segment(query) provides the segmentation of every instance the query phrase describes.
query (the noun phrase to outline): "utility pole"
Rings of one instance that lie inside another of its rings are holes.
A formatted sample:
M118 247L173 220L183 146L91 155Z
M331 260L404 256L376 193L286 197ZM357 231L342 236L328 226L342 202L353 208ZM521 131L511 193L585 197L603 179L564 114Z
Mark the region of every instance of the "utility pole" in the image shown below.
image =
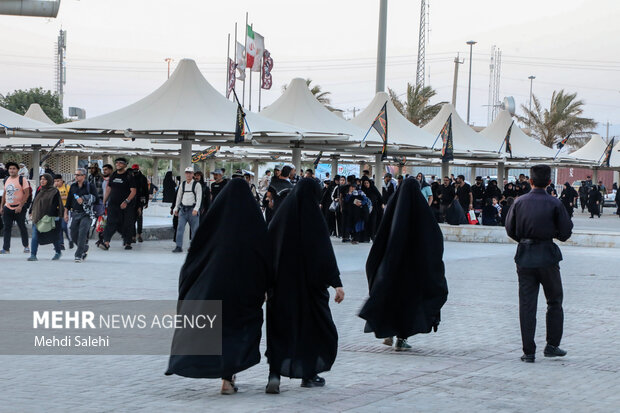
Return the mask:
M66 66L64 60L66 56L66 41L67 31L61 29L58 36L57 45L56 61L57 65L56 70L56 91L59 97L59 101L62 108L63 105L64 91L64 86L66 83Z
M171 63L173 60L174 59L167 57L169 58L164 59L165 62L167 62L167 77L169 80L170 74L170 69Z
M459 59L458 53L454 60L455 65L454 70L454 79L453 83L452 100L452 105L455 106L456 104L457 89L459 65L464 63L464 59L462 60Z
M531 112L532 106L533 86L533 81L535 78L535 76L531 75L527 78L530 80L530 90L529 109L530 114ZM532 115L528 114L528 126L531 130L531 116Z
M376 93L385 91L385 75L386 59L387 15L387 0L380 0L379 24L378 35L377 65L376 74Z
M420 89L424 87L425 75L425 63L426 23L426 0L421 0L420 22L419 29L419 34L418 55L417 59L416 80L416 84Z
M470 122L470 110L471 88L471 83L472 65L473 45L477 43L476 41L471 40L465 43L470 46L470 57L469 61L470 65L469 70L469 80L468 93L467 114L467 123L469 126Z

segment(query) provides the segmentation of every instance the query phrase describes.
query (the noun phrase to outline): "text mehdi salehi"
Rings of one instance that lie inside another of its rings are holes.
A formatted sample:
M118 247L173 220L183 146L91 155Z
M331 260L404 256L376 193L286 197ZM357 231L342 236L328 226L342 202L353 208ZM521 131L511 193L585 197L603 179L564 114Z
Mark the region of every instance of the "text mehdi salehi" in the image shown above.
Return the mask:
M109 336L78 336L80 335L73 336L67 335L58 337L54 335L50 337L42 336L35 336L34 341L34 346L37 347L109 347Z

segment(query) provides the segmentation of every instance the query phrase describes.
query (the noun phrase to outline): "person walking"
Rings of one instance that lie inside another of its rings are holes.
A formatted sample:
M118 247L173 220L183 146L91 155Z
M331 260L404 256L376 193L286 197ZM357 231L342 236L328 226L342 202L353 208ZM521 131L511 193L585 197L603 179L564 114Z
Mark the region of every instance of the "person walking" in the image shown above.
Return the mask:
M587 202L588 210L591 214L590 218L594 218L594 215L597 215L599 219L601 216L601 209L600 205L603 201L602 195L600 191L596 185L592 185L589 190Z
M111 237L116 231L120 232L123 238L123 242L125 250L131 250L132 234L132 228L135 223L135 209L136 186L133 176L127 169L128 161L124 158L117 158L115 161L116 171L110 176L104 197L104 202L107 206L108 215L107 222L104 232L103 243L99 244L99 247L104 250L109 250Z
M519 243L515 257L519 282L519 312L523 350L522 361L531 363L535 361L536 346L535 342L536 314L539 288L542 284L547 303L547 344L544 350L544 357L562 357L568 353L559 347L562 338L564 317L562 308L563 294L559 262L563 258L558 246L553 241L553 237L563 242L569 239L572 233L573 224L565 208L559 199L549 195L545 190L551 181L551 168L546 165L534 165L530 171L530 182L533 188L529 193L519 196L510 209L506 218L505 226L508 236Z
M568 181L564 183L564 188L560 196L560 199L565 208L566 208L567 212L572 219L573 216L574 209L576 206L576 202L578 198L578 194Z
M136 186L136 204L135 202L136 210L136 225L132 228L138 235L132 237L133 241L143 242L142 234L143 230L143 217L144 209L148 209L149 194L148 181L145 175L141 172L138 164L132 164L132 172L134 175L134 179Z
M24 253L30 253L28 246L28 234L25 222L26 212L29 206L29 200L32 193L32 189L26 177L19 175L19 166L14 162L7 162L6 167L10 176L4 180L4 191L0 205L0 213L2 216L4 229L3 240L3 247L0 254L8 254L10 251L11 235L13 223L16 222L20 232ZM53 185L51 178L49 183Z
M287 165L282 168L281 174L276 178L272 179L269 186L265 197L267 201L267 207L265 211L266 221L268 225L282 202L293 188L293 185L289 177L293 168Z
M66 206L67 199L69 192L71 186L67 185L63 178L60 174L54 175L54 185L58 190L60 194L62 200L63 206ZM61 220L62 229L59 235L60 237L61 250L65 250L64 241L64 234L69 241L69 248L72 249L74 245L72 238L71 238L67 224L64 220Z
M98 199L97 188L86 180L86 169L78 168L75 173L76 182L71 185L64 214L64 221L69 223L69 212L71 212L71 236L77 246L73 260L77 263L81 263L86 258L88 250L88 236L94 214L93 206L97 204Z
M582 213L584 213L587 206L587 204L589 188L586 184L586 181L581 181L581 184L578 190L579 198L580 205L582 210Z
M60 233L62 227L60 222L64 209L59 191L54 185L54 181L52 175L45 173L40 178L40 187L33 200L31 209L32 229L31 255L27 261L37 261L37 254L39 245L53 244L55 252L52 260L59 260L61 256Z
M185 181L182 182L179 188L174 209L174 215L178 217L178 226L176 232L176 248L171 252L178 253L183 251L183 239L186 224L189 224L191 233L194 237L199 227L200 219L200 211L202 200L202 186L198 181L194 180L194 170L192 166L185 168Z

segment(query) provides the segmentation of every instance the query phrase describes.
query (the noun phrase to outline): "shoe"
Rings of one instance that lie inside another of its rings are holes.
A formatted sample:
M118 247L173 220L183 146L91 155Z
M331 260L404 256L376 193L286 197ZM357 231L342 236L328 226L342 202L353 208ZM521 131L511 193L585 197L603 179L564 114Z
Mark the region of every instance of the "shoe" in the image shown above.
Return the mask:
M279 375L274 373L270 373L268 379L268 384L267 384L265 392L268 394L279 394L280 392L279 385L280 387L280 377Z
M406 339L397 338L397 341L395 346L395 350L398 351L407 351L411 349L412 348L411 345L408 344Z
M554 346L547 344L544 350L544 356L547 357L564 357L567 353L567 351L563 350L556 346Z
M99 240L98 241L97 240L95 244L97 248L98 247L102 244L102 243L103 242Z
M31 252L29 248L27 247L25 247L23 251L25 253L29 253Z
M182 248L181 248L177 246L174 250L171 251L174 253L181 253L183 252Z
M82 262L82 258L78 257L75 257L74 262L76 263L80 263Z
M222 379L222 383L221 394L224 395L231 395L235 394L238 390L238 389L239 388L234 385L234 380L230 382L227 380Z
M134 248L130 245L132 244L126 244L124 248L126 250L131 250Z
M32 255L26 260L29 261L38 261L37 257L33 255Z
M104 243L103 242L98 245L100 249L104 250L105 251L109 250L110 247Z
M302 379L301 387L309 388L318 387L323 387L325 384L325 379L317 375L313 378L309 379Z
M528 363L534 363L535 361L535 355L533 354L525 354L520 357L521 361Z
M75 242L70 241L69 244L69 248L72 249L73 249L75 244L73 243Z
M89 247L90 246L86 245L85 250L81 257L82 261L86 259L88 255Z
M59 260L62 254L59 252L57 252L52 259L53 260Z
M141 235L140 234L137 238L137 241L140 243L144 242L143 241L143 239Z
M393 344L393 337L387 337L389 338L385 338L383 342L384 345L389 346L391 347Z
M63 251L66 249L63 243L60 247L60 250Z
M351 241L352 246L353 245L356 245L360 243L357 241Z
M0 249L0 255L9 254L10 252L11 251L2 249L1 251Z

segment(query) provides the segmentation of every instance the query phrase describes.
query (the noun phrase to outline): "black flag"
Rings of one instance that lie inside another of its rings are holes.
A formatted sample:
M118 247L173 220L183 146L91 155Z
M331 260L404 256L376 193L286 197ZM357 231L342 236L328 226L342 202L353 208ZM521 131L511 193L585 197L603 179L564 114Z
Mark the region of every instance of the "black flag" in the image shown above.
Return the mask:
M513 120L507 132L505 139L505 148L507 153L509 153L511 158L513 157L511 144L510 142L511 134L511 130L514 123L514 120Z
M601 164L602 167L610 167L610 159L614 143L615 138L612 138L607 147L604 153L604 157Z
M323 151L320 151L317 157L313 163L315 169L316 169L319 163L323 153Z
M566 144L568 140L572 134L573 133L569 133L568 136L567 136L559 142L557 143L557 147L558 149L562 149Z
M236 94L235 90L233 88L233 93L237 104L236 125L234 143L238 143L243 142L246 134L245 129L245 114Z
M453 139L452 130L451 113L439 134L443 142L442 147L441 156L442 162L446 162L450 161L454 159L453 150Z
M382 160L386 160L387 156L388 129L387 110L387 102L386 102L372 124L372 127L378 132L381 137L383 141L382 154Z

